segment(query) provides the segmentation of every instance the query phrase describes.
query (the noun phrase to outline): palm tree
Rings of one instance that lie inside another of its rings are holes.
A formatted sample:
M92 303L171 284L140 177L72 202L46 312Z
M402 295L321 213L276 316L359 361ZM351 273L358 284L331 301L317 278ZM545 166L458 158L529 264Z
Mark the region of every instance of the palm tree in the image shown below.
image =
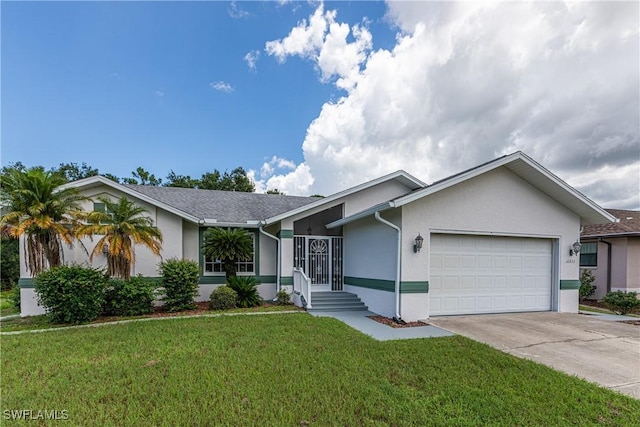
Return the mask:
M74 188L57 188L66 182L65 177L59 173L35 167L23 170L14 168L5 169L0 179L2 186L0 194L2 207L9 211L0 218L2 234L14 238L25 237L25 250L26 266L34 277L49 267L54 267L63 263L63 253L62 242L71 246L75 238L74 233L82 217L81 202L87 199Z
M235 263L238 261L244 261L252 259L254 250L253 241L250 235L246 230L237 228L233 229L229 228L225 229L216 227L208 229L205 233L202 251L205 257L222 261L225 272L226 278L236 276L236 267Z
M159 229L153 225L152 219L144 214L149 212L144 208L136 205L124 196L115 202L107 198L97 198L105 207L105 211L95 211L87 214L88 223L79 227L77 231L77 237L102 235L89 256L91 261L96 254L102 254L104 249L106 249L108 275L126 280L130 278L131 268L135 261L135 244L141 244L147 247L154 255L159 256L162 248L162 235Z

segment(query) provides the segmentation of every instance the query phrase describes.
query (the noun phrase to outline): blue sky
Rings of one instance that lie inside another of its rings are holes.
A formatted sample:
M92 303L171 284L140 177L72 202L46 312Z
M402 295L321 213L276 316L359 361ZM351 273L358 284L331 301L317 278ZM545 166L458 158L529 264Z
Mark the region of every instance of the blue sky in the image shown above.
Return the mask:
M326 2L4 2L0 4L2 24L1 162L52 167L64 162L87 163L103 172L127 177L139 165L163 179L169 171L197 176L207 171L245 167L261 192L275 187L289 194L328 194L402 168L428 183L520 149L604 207L640 209L640 51L638 2Z
M260 59L254 72L243 58L248 52L263 49L266 41L284 36L298 21L307 17L316 7L307 3L280 6L274 3L242 2L233 7L225 2L164 3L160 2L92 2L8 3L2 4L2 163L21 161L28 165L55 166L61 162L86 162L102 171L125 177L139 165L161 177L169 171L197 176L212 169L259 168L265 160L277 155L298 163L303 161L301 146L307 127L317 115L324 101L339 96L337 87L318 81L316 70L302 59L293 58L282 65L272 58ZM383 3L346 3L340 5L341 16L359 22L365 15L379 21L386 10ZM224 81L233 91L216 90L210 85ZM388 30L384 37L394 37Z

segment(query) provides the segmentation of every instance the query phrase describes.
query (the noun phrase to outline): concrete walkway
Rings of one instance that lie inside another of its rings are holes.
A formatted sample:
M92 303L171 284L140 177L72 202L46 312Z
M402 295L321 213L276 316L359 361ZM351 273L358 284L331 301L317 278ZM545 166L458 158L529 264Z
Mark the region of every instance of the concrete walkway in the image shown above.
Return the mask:
M640 399L640 326L605 320L600 316L550 312L440 317L429 318L429 323L450 331L487 344L497 349L516 356L526 358L583 379Z
M418 327L400 328L394 328L390 326L382 324L367 317L377 315L369 311L327 311L325 312L309 312L316 317L333 317L345 323L355 329L379 341L439 337L452 336L456 334L434 326L428 325Z

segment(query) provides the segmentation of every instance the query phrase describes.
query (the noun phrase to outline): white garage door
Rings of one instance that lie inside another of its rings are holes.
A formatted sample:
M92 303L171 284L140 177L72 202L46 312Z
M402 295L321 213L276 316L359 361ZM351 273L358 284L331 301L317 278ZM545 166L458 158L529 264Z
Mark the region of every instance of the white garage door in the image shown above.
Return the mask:
M543 239L467 235L431 234L431 258L429 287L430 309L430 316L441 315L535 311L546 311L551 309L552 255L552 240Z

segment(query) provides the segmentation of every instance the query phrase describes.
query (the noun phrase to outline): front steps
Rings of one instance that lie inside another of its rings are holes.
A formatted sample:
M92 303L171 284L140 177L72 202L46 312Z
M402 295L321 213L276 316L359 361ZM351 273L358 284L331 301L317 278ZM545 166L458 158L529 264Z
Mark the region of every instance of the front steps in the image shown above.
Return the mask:
M312 308L306 310L311 312L324 311L367 311L368 307L363 303L357 295L342 291L335 291L331 292L313 292L311 296L311 302Z

